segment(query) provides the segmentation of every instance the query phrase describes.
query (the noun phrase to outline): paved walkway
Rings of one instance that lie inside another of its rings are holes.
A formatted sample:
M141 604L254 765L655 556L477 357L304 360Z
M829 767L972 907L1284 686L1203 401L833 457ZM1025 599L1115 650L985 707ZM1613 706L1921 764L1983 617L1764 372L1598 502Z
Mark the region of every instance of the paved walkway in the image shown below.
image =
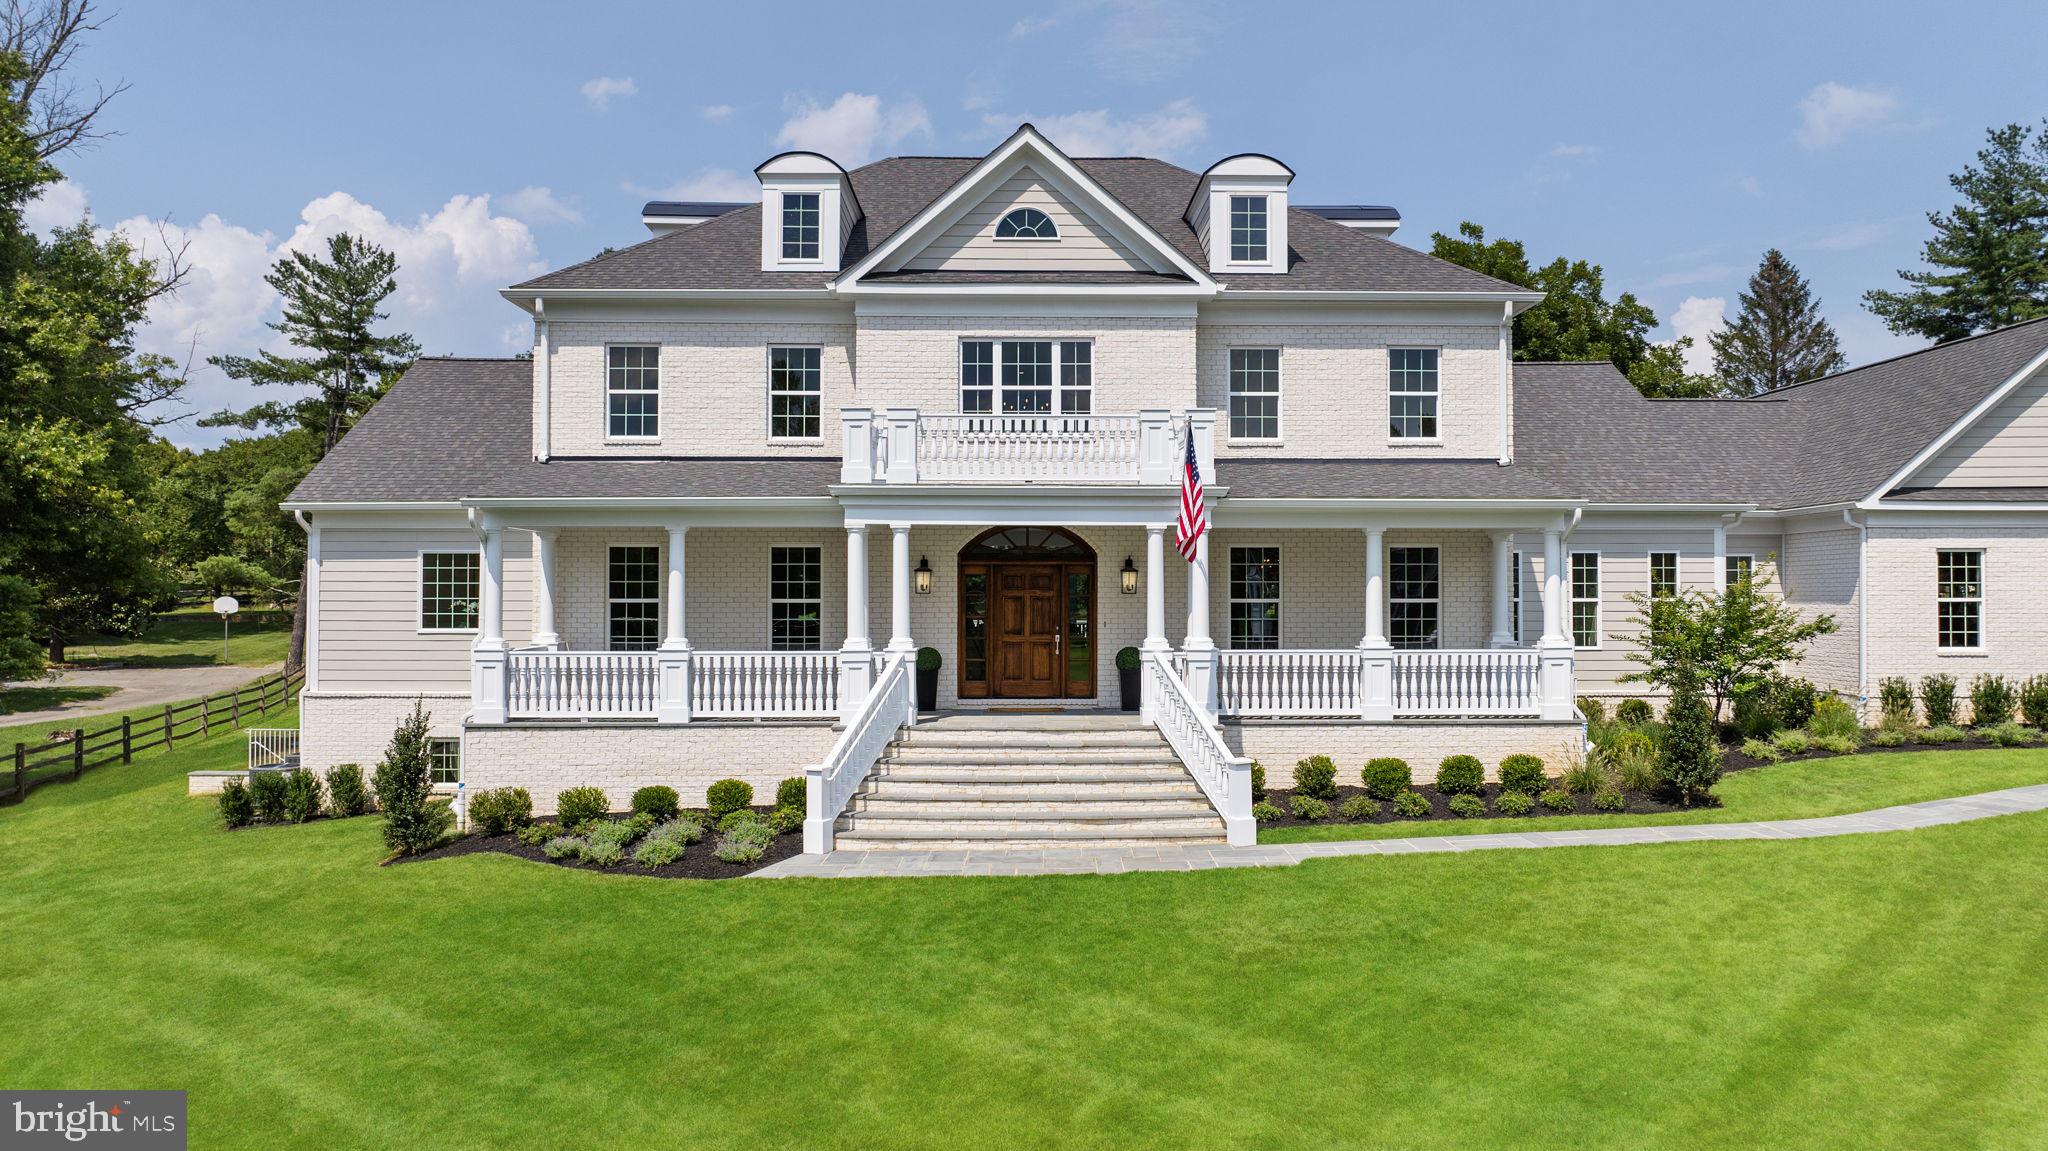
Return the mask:
M2048 809L2048 783L1832 817L1776 821L1456 835L1230 847L1222 845L1144 848L1025 851L836 851L823 856L799 856L760 870L756 878L821 877L1024 875L1198 870L1237 867L1286 866L1317 858L1525 848L1691 842L1710 840L1784 840L1915 829Z
M63 687L109 686L116 690L102 699L78 701L53 708L0 716L0 726L26 725L103 715L222 693L281 671L282 663L266 666L215 665L145 668L77 668L63 670L50 679L12 686Z

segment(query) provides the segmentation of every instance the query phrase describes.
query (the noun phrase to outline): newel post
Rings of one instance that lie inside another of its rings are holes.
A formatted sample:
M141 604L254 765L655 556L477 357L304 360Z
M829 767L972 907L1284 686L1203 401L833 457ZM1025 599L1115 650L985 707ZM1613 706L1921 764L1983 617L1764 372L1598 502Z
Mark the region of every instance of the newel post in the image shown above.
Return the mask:
M1169 484L1175 482L1174 459L1175 445L1173 441L1171 412L1166 409L1141 409L1138 414L1140 434L1139 482L1143 484Z
M915 408L891 408L886 410L887 432L887 464L886 481L892 484L917 482L916 441L919 411Z
M1365 632L1359 644L1361 659L1359 694L1362 721L1385 722L1394 719L1393 682L1395 654L1386 634L1384 599L1384 529L1369 526L1364 531L1366 542L1365 567Z
M874 434L874 422L872 409L864 407L842 407L842 466L840 482L846 484L867 484L875 481Z

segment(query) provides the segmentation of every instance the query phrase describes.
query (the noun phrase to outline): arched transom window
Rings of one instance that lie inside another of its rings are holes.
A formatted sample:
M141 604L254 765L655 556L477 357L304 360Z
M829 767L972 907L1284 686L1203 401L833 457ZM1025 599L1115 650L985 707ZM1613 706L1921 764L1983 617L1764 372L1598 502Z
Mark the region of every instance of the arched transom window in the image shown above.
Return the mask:
M997 225L995 236L1000 239L1020 239L1053 240L1058 238L1055 223L1043 212L1034 208L1022 207L1005 214Z

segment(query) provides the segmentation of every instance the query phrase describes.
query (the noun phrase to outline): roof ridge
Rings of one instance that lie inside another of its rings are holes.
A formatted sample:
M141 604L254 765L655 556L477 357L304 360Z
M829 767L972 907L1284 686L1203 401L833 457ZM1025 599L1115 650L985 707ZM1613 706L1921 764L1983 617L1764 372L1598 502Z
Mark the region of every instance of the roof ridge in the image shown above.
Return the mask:
M2048 314L1944 342L1938 342L1928 346L1841 370L1827 375L1786 385L1748 398L1754 400L1777 395L1812 384L1823 383L1896 362L1932 352L1949 349L1967 343L2011 332L2030 325L2048 322Z

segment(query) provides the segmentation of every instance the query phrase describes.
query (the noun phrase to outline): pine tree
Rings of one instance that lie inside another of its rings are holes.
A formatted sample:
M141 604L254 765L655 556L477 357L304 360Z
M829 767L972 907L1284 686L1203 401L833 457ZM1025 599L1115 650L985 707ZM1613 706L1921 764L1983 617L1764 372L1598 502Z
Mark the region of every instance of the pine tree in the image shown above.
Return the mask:
M447 805L432 803L430 720L417 700L413 713L398 723L384 758L376 770L372 785L385 820L384 835L389 848L403 854L417 854L431 847L443 837L454 819Z
M1865 293L1865 305L1898 334L1923 336L1945 342L2048 314L2048 120L2040 133L2016 123L1987 132L1988 146L1977 153L1978 168L1967 166L1949 181L1963 199L1948 214L1930 213L1927 218L1937 234L1924 243L1922 257L1932 270L1901 270L1899 274L1911 287L1903 291L1876 290Z
M1847 365L1835 332L1824 318L1805 278L1775 247L1767 251L1740 298L1740 311L1732 324L1709 338L1715 359L1715 372L1730 394L1747 397L1838 371Z
M318 444L309 466L318 463L420 353L410 334L377 335L372 328L389 316L379 306L395 291L396 257L375 244L343 232L329 239L327 260L296 251L279 260L264 280L283 297L283 317L269 326L309 354L296 358L265 351L255 357L215 356L208 361L231 377L260 385L284 385L313 390L297 399L262 403L240 412L223 411L200 421L202 426L305 428ZM287 666L300 667L304 660L307 606L302 595L296 601ZM292 566L303 571L302 557Z
M1667 731L1658 753L1657 769L1660 780L1688 807L1697 799L1705 799L1722 775L1722 753L1712 715L1696 674L1685 668L1672 683L1665 719Z

